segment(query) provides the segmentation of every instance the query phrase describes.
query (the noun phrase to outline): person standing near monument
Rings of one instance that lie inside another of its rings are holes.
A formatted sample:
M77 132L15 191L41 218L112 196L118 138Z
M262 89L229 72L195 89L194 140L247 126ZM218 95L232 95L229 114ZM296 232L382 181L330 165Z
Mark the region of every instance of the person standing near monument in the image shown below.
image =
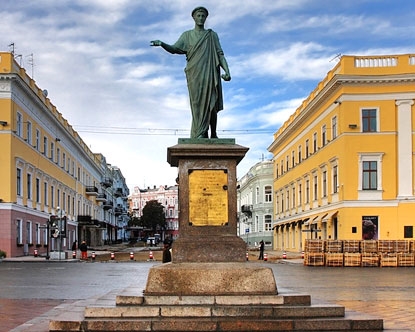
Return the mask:
M191 14L195 23L194 29L186 31L182 34L176 43L172 45L167 44L159 40L154 40L150 42L152 46L161 46L163 49L172 54L185 54L187 62L185 70L190 101L192 115L191 138L208 138L209 125L210 127L210 138L218 138L216 130L217 124L217 113L223 109L223 99L221 82L221 78L226 81L230 81L231 77L228 65L221 47L217 33L204 27L206 19L209 13L205 7L196 7ZM225 73L221 75L221 67Z
M263 260L264 258L264 242L262 239L260 242L259 250L260 252L258 260Z

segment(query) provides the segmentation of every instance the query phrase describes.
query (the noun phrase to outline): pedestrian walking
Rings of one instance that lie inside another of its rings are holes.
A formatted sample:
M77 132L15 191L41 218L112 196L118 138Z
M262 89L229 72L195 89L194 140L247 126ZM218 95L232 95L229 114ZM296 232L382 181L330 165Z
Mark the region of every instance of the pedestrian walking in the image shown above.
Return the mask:
M80 244L79 248L81 252L81 259L83 260L87 260L88 258L87 252L88 248L86 242L84 241L82 241L81 246Z
M166 237L163 243L163 251L162 262L164 263L171 262L171 252L172 242L173 242L170 236L169 236L167 237Z
M264 258L264 242L262 239L260 242L259 251L260 251L259 255L258 260L263 260Z

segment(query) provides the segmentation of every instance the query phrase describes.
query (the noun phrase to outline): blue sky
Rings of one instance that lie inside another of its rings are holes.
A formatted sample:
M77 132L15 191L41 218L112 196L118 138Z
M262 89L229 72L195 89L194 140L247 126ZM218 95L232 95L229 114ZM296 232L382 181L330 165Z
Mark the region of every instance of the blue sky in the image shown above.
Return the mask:
M81 136L92 151L104 154L108 162L121 168L130 188L174 184L178 171L167 163L167 147L175 145L179 137L189 137L191 116L184 73L185 57L181 55L171 55L160 48L150 47L150 40L159 39L167 43L174 43L183 31L191 29L195 26L190 13L196 6L205 6L210 12L205 26L217 32L231 71L232 81L223 83L224 97L224 110L218 114L218 135L222 138L236 138L236 143L251 148L238 167L238 177L242 177L250 167L262 159L272 157L267 150L273 139L273 134L336 64L338 55L371 55L415 53L415 2L411 0L209 0L58 0L3 0L0 10L1 20L0 51L10 51L13 42L17 60L35 80L40 89L47 89L52 102Z

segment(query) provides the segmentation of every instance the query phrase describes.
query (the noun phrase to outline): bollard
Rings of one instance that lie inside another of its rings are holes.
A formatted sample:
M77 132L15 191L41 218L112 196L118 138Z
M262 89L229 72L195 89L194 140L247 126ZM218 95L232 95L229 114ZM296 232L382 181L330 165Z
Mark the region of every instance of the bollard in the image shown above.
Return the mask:
M76 251L73 251L72 254L72 258L75 259L76 259Z
M38 250L36 249L34 249L34 257L38 257Z
M301 258L304 259L304 251L302 251Z
M94 250L91 255L92 260L95 260L96 256Z
M249 253L247 250L246 255L246 259L248 262L249 258Z
M149 253L149 260L153 260L154 258L153 253L151 250Z
M134 260L134 253L132 252L130 252L130 260Z
M114 260L115 256L114 252L111 252L111 260Z
M285 259L287 258L287 256L286 252L283 252L282 258Z
M266 253L264 253L264 259L262 260L267 261L268 259L268 254Z

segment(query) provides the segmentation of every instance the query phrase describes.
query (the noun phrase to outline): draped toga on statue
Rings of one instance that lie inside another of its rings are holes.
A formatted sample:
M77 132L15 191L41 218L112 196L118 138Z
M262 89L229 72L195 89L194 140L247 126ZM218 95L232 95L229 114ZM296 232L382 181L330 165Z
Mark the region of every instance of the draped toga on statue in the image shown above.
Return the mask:
M219 56L224 55L217 34L210 29L206 30L200 31L191 30L184 32L174 46L185 54L187 59L187 64L185 70L189 94L192 115L191 138L207 137L208 130L212 119L214 119L216 128L216 113L223 109L223 101L220 72L220 61Z

